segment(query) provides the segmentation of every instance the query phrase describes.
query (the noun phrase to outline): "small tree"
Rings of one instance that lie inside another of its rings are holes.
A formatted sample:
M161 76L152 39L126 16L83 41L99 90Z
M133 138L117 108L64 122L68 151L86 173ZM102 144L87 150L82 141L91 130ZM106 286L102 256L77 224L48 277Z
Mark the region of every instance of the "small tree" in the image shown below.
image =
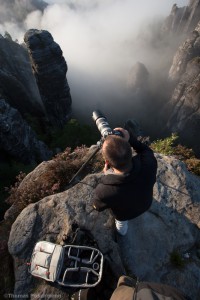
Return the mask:
M174 133L171 136L164 139L157 140L152 143L151 147L155 152L160 153L166 155L173 155L178 159L182 161L186 164L188 170L194 174L198 176L200 176L200 159L196 158L196 157L192 149L191 149L179 144L175 145L176 140L178 139L178 135Z
M176 133L172 133L172 135L171 136L164 139L157 140L155 141L151 144L151 148L156 152L161 153L165 155L173 155L174 153L174 144L177 139L178 139L178 135Z

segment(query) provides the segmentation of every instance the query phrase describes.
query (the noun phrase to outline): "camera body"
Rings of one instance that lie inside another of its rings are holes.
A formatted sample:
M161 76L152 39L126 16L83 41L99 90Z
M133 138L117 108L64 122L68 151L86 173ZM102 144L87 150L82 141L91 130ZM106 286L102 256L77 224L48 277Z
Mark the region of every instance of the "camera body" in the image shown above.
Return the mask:
M94 110L92 117L96 124L99 131L100 131L101 135L104 139L109 135L115 135L123 137L122 131L112 130L106 118L101 112L100 110L96 110L95 112Z

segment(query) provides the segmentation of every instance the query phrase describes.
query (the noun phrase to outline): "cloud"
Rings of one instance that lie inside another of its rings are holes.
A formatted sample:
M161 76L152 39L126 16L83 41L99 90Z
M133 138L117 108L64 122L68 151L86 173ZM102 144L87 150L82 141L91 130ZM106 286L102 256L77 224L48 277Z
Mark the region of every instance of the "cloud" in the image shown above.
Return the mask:
M73 1L73 5L59 4L54 4L50 6L45 10L43 16L39 12L35 12L28 15L25 21L26 29L35 27L49 30L52 34L54 38L60 45L68 62L76 68L83 69L87 68L87 72L106 70L110 72L112 63L113 72L117 71L117 66L120 62L120 60L129 65L131 54L126 48L133 40L145 23L149 22L154 19L156 14L157 19L161 18L163 11L160 7L160 0L154 0L151 5L147 8L144 0L139 2L128 0L90 1Z
M4 25L7 31L15 38L22 39L22 32L31 28L44 29L49 31L52 35L54 39L61 47L69 68L67 75L71 91L74 111L76 116L87 115L90 119L91 110L97 108L101 108L105 111L112 111L119 115L119 110L123 119L128 118L132 110L131 101L135 100L126 98L125 91L125 87L128 74L132 66L138 61L144 63L149 71L160 70L164 72L167 65L172 57L172 51L169 46L163 43L159 38L159 29L165 17L169 15L174 1L170 0L162 0L162 5L160 0L153 0L148 2L144 0L137 1L127 0L59 0L48 0L49 5L44 11L40 10L35 10L27 14L22 24L12 28L11 23L7 24L3 23L0 28L1 32ZM176 3L182 6L187 4L185 0L180 0ZM20 34L16 34L18 30Z

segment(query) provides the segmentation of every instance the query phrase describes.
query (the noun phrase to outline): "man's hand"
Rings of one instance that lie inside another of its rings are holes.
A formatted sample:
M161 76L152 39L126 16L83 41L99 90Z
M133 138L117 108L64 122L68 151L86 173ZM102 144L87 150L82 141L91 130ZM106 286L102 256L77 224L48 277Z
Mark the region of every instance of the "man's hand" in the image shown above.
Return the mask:
M108 163L109 162L105 162L104 169L103 167L103 172L106 173L106 172L110 167Z
M120 128L116 128L113 130L121 131L123 135L123 137L121 138L123 138L128 142L130 137L129 133L126 129L122 128L118 127Z

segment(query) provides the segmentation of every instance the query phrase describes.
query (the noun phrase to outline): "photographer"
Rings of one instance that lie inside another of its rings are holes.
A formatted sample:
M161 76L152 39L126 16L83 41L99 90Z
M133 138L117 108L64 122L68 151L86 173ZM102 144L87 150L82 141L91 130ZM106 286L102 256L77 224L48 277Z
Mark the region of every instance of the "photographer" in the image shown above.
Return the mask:
M126 276L121 276L118 281L117 287L113 293L110 299L111 300L191 300L191 299L179 290L171 286L159 283L149 282L136 282L133 278Z
M157 162L151 149L146 145L138 140L133 134L122 128L115 128L115 131L121 132L121 136L113 134L107 136L103 142L102 153L105 163L104 170L105 176L102 177L101 181L95 189L93 201L93 207L100 212L106 209L111 209L115 218L116 229L118 233L124 236L127 232L128 228L128 220L135 218L148 210L152 203L153 197L153 187L156 180ZM132 158L132 151L131 147L136 151L137 155Z

